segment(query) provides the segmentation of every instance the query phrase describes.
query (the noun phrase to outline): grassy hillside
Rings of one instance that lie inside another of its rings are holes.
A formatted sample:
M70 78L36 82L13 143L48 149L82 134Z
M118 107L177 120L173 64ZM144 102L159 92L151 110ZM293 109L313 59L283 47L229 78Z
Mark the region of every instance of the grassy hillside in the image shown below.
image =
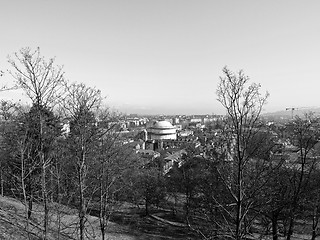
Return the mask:
M28 235L30 239L40 239L42 235L42 221L41 206L37 205L35 206L35 210L28 225L25 216L24 207L22 203L15 199L6 197L0 197L0 239L28 239ZM50 229L48 239L56 240L57 239L78 239L77 219L77 215L76 211L66 207L57 205L50 208L55 208L57 213L50 215ZM128 229L110 221L108 229L107 239L117 239L130 240L137 239L135 236L127 234ZM99 222L96 217L88 216L87 227L87 239L101 239L99 228Z
M161 240L170 239L175 240L190 239L199 239L191 233L185 225L165 219L170 213L160 209L155 210L155 214L162 217L157 217L156 215L146 216L141 213L145 211L125 203L121 210L113 215L112 220L108 225L106 239L111 240ZM12 198L0 196L0 239L8 239L12 240L23 239L41 239L43 226L42 228L43 211L42 206L35 204L33 213L29 222L27 223L24 205L19 200ZM47 239L52 240L56 240L79 239L77 223L78 219L77 210L61 205L54 204L49 207L51 208L49 233ZM86 239L102 239L101 237L98 218L93 216L87 216L86 229Z

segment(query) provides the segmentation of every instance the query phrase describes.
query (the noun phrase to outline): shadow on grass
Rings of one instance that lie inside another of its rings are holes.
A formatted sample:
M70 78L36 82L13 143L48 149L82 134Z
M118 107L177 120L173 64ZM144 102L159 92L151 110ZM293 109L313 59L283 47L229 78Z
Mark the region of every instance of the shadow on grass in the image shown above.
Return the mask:
M158 240L167 239L190 239L188 240L198 239L186 226L175 225L169 223L179 220L169 212L156 209L150 211L150 215L148 216L145 215L144 210L134 209L130 209L130 211L122 211L114 212L111 217L111 221L128 228L128 234L134 235L137 239L141 240L150 239ZM99 211L91 209L90 214L94 216L99 216ZM153 218L152 215L158 216ZM161 221L160 218L165 220Z

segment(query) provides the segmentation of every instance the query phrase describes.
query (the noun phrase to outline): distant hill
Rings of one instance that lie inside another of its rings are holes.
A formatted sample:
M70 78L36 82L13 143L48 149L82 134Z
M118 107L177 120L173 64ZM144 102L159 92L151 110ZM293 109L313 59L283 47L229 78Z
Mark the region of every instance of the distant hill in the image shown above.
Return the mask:
M292 111L290 110L284 110L280 111L272 112L265 113L261 115L262 117L267 119L270 120L280 120L278 119L284 120L288 120L292 118L292 114L294 116L300 116L300 117L307 113L311 112L315 113L316 116L320 116L320 108L296 108L296 109Z

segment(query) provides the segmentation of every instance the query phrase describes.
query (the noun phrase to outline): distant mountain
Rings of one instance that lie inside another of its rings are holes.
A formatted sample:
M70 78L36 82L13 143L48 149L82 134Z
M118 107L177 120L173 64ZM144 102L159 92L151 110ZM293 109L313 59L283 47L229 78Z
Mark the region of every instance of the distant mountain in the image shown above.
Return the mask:
M297 116L302 116L306 113L313 112L316 114L314 115L320 115L320 108L295 108L292 112L291 108L290 110L287 110L272 112L262 114L262 117L267 117L267 118L271 117L275 117L277 118L281 117L286 118L291 118L293 114L293 116L299 115Z

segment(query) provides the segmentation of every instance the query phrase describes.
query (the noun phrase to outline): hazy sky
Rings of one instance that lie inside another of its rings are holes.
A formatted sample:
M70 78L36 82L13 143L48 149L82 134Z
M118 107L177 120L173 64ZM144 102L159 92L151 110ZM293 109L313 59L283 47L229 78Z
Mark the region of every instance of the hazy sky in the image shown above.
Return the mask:
M25 46L35 48L39 46L43 55L49 58L56 55L56 63L64 66L67 78L71 81L83 82L90 86L98 87L106 97L109 105L129 113L175 113L179 114L204 113L225 113L216 99L216 88L225 65L235 72L242 68L253 82L262 83L263 91L268 90L271 96L264 110L268 111L283 110L287 107L320 107L319 91L320 83L320 1L270 0L272 1L246 0L116 0L87 1L75 0L50 0L28 1L2 0L0 6L0 69L4 70L8 69L7 56ZM1 81L9 81L10 77L7 73Z

